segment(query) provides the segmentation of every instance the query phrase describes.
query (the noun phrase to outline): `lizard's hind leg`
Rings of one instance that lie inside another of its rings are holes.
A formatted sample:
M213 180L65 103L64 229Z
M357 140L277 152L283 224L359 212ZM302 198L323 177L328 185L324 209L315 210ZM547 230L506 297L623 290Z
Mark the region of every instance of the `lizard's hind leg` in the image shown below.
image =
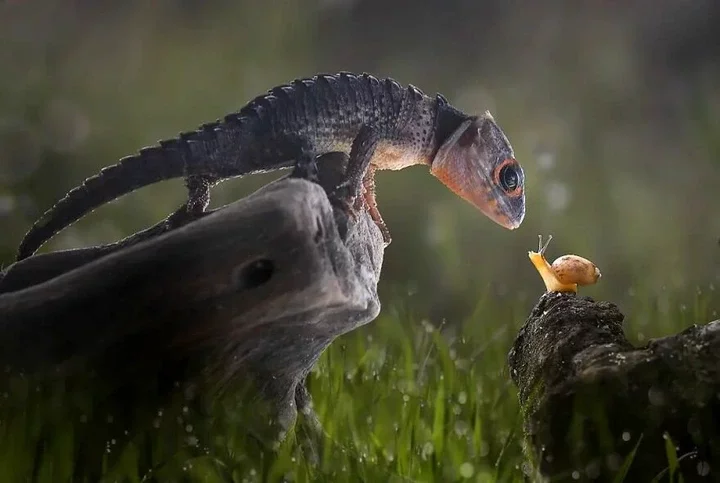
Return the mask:
M169 230L178 228L200 217L205 214L210 202L210 190L219 180L215 177L207 175L190 175L185 178L185 184L188 191L188 197L187 201L163 221L154 227L142 232L144 234L155 236Z
M301 149L296 157L294 166L290 177L304 179L315 183L319 183L317 160L316 156L308 150Z
M190 216L204 213L209 205L210 201L210 192L212 187L218 182L218 178L207 175L191 175L186 178L185 183L188 190L188 200L186 204L186 208Z
M210 194L211 188L220 181L217 177L206 175L190 175L185 178L185 184L188 191L188 197L187 201L163 221L151 228L138 233L129 238L137 239L156 236L170 230L178 228L202 216L206 212L210 202Z

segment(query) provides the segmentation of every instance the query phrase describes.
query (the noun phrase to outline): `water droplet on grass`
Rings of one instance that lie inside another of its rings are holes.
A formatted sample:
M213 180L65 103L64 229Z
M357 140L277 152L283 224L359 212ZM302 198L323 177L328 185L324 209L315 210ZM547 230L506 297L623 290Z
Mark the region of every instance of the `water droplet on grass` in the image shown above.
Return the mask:
M421 451L421 455L423 459L423 460L427 460L434 452L434 447L432 443L430 442L426 442L423 446Z
M466 435L468 433L469 429L469 425L465 421L459 420L455 422L454 429L455 432L458 437L462 437Z
M706 476L710 474L710 466L708 462L704 461L699 461L701 462L698 462L696 467L698 475L702 476Z
M470 462L466 462L462 464L461 463L459 470L459 472L462 477L467 479L472 477L474 474L474 467Z

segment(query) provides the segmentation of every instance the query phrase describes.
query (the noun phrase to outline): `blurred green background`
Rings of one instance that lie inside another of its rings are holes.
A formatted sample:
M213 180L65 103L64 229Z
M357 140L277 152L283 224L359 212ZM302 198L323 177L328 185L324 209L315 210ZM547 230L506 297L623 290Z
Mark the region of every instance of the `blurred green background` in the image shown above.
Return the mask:
M100 169L141 148L227 114L270 87L320 72L366 71L416 85L427 93L441 92L466 113L489 109L507 132L527 177L527 219L514 233L498 227L442 186L422 167L378 175L378 202L395 240L386 251L380 295L436 322L466 318L481 296L522 298L528 310L544 287L525 254L537 246L537 234L554 235L548 256L576 253L594 260L603 272L602 282L582 292L630 307L634 298L648 294L710 292L720 283L720 218L716 215L720 199L720 34L712 29L720 20L720 6L712 1L558 1L529 2L446 0L123 1L75 0L3 0L0 13L0 263L9 264L22 237L33 221L71 188ZM61 233L44 250L66 249L115 240L162 219L182 202L186 194L179 179L143 189L102 208ZM214 206L240 198L276 176L268 175L227 182L215 191ZM504 325L504 320L478 320L478 323Z

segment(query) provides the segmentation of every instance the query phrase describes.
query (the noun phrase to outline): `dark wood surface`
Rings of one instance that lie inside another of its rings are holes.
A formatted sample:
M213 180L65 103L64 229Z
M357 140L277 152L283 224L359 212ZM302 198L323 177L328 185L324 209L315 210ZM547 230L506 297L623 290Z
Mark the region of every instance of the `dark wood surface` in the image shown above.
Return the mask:
M552 481L613 481L632 451L637 448L624 481L670 481L671 458L667 455L667 444L675 448L684 481L716 481L720 470L720 321L691 327L676 335L650 341L645 347L635 347L626 339L622 327L624 316L614 304L568 294L544 294L518 335L509 356L511 375L518 388L523 413L525 435L529 443L527 454Z
M83 249L38 255L7 268L0 297L0 364L3 382L31 377L33 381L63 380L63 400L72 401L74 388L98 402L93 411L115 415L112 428L102 420L77 441L79 458L75 475L97 475L100 455L92 452L106 440L117 437L117 427L134 428L134 433L156 430L149 424L158 407L165 407L173 394L181 393L186 405L188 394L201 395L206 408L217 407L224 394L248 383L254 388L251 399L262 403L239 411L254 424L270 423L270 437L253 427L247 430L271 442L284 437L300 413L312 425L317 425L303 381L323 351L336 337L373 320L380 311L377 289L384 247L379 229L365 212L349 218L331 206L322 186L304 180L287 178L271 183L251 195L177 229L116 250ZM6 406L5 420L23 416L34 394L23 392L15 403ZM55 435L51 423L42 434ZM215 414L207 424L219 424ZM92 426L78 423L76 429ZM338 220L345 229L338 231Z

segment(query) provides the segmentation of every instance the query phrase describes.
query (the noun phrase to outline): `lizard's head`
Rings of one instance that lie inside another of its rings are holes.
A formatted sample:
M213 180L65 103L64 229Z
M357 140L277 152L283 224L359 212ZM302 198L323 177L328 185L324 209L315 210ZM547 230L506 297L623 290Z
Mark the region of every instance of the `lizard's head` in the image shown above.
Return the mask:
M512 148L507 138L488 111L484 115L470 118L461 124L440 147L431 164L431 173L455 193L473 205L493 221L508 229L517 229L525 217L524 173L519 163L515 160Z

